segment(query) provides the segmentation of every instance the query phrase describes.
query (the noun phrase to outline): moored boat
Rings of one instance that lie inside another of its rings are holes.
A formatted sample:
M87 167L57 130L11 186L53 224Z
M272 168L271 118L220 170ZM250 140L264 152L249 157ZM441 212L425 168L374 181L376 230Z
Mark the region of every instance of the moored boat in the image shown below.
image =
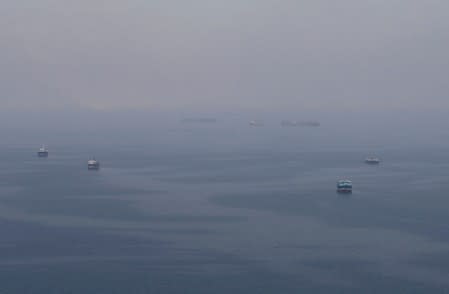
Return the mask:
M48 157L49 152L48 151L45 147L44 144L39 150L37 153L38 157Z
M260 126L264 126L264 123L260 121L251 120L249 123L250 126L256 126L254 127Z
M367 157L365 160L366 163L369 164L378 164L380 163L380 159L376 157Z
M94 159L88 160L88 170L99 170L100 166L100 165L99 161L95 160L95 157Z
M337 192L340 193L352 193L352 189L353 185L352 186L352 181L348 180L341 180L337 182Z

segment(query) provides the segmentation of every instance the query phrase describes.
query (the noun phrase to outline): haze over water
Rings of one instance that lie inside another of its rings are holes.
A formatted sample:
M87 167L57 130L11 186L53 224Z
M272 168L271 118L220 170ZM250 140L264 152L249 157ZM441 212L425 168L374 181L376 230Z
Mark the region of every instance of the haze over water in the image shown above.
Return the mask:
M389 133L378 127L323 124L320 128L283 128L273 121L262 127L251 127L242 119L219 120L211 124L185 124L167 120L136 131L81 132L62 137L56 132L38 136L17 132L13 143L1 147L0 158L3 167L0 173L0 241L0 288L5 293L227 293L378 293L444 293L448 291L448 203L449 185L446 178L449 162L445 160L449 142L445 129L434 124L429 132L414 137L406 135L419 130L420 122L407 129L393 124ZM352 196L335 194L335 181L348 177L355 183ZM37 158L35 153L40 144L36 137L45 138L51 155L47 159ZM101 171L87 171L86 160L94 154L101 163ZM379 166L366 165L363 161L366 156L375 154L384 160Z
M63 0L5 0L0 9L0 294L226 293L449 293L449 186L448 181L449 115L449 0L225 0L151 0ZM353 195L336 195L336 182L341 179L353 180ZM320 127L280 127L283 121L320 122ZM87 160L93 156L102 163L99 172L87 171ZM36 153L43 143L50 151L49 158L37 158ZM378 166L364 164L365 157L376 156L382 160Z

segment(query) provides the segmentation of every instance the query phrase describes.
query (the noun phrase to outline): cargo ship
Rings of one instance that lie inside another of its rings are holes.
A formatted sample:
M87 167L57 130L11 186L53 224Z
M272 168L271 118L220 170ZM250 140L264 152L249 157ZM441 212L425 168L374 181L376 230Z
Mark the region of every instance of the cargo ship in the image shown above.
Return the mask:
M39 149L39 151L37 153L38 157L48 157L49 153L47 149L46 149L44 145Z
M204 117L205 118L199 117L201 118L186 118L181 121L183 123L197 123L201 124L216 123L217 121L218 120L214 118L210 118Z
M312 121L297 121L285 120L281 122L281 126L284 127L318 127L321 125L320 122Z
M337 182L337 192L340 193L352 193L352 182L349 180L341 180Z
M95 160L95 157L94 159L88 160L88 170L98 170L100 169L100 165L99 161Z

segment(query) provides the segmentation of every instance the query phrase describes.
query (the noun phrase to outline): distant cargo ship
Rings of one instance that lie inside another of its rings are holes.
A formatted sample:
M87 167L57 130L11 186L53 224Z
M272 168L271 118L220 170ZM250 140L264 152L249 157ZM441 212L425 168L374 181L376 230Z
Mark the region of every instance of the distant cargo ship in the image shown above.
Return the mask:
M216 123L217 121L217 119L213 118L186 118L181 121L183 123L201 123L199 124L206 123Z
M98 161L94 159L90 159L92 160L88 160L88 170L99 170L100 166L100 165L99 161Z
M48 157L49 153L47 149L46 149L44 145L39 149L39 151L37 153L38 157Z
M376 157L367 157L365 160L366 163L369 164L378 164L380 163L380 159Z
M341 180L337 182L337 192L340 193L352 193L352 182L349 180Z
M319 127L321 124L319 122L311 121L295 121L285 120L281 122L281 126L286 127Z

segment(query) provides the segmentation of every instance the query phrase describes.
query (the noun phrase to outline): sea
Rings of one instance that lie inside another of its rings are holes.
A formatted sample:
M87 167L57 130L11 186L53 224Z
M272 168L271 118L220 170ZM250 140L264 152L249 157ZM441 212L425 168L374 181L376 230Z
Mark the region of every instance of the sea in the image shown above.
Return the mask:
M17 133L2 137L0 151L0 294L53 294L242 293L449 293L449 134L444 128L429 130L424 127L375 125L360 127L356 124L336 125L323 123L320 127L282 127L277 123L254 127L245 122L224 123L219 120L207 122L196 121L154 125L136 130L118 129L105 130L38 132L33 134ZM349 178L354 184L353 194L336 194L336 181ZM94 157L101 162L100 171L87 171L87 160ZM38 158L36 153L43 142L50 151L49 158ZM383 161L378 165L366 165L363 160L368 156L378 156Z

